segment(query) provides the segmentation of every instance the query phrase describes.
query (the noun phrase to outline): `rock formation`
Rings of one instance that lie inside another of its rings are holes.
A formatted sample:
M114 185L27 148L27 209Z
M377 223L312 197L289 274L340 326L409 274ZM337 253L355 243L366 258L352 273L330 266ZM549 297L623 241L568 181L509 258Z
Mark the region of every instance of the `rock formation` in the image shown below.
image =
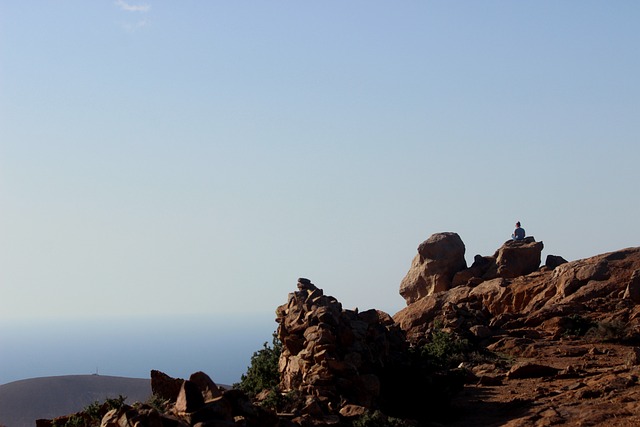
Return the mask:
M454 287L470 283L478 284L483 281L498 278L513 278L531 273L538 270L541 262L542 242L536 242L534 238L530 236L521 241L508 240L491 256L475 255L473 264L468 269L464 258L465 246L458 234L449 232L434 234L418 246L418 253L414 258L411 266L401 283L399 292L409 306L424 297L446 291ZM561 264L563 259L559 256L548 260L553 267Z
M551 270L547 269L533 272L525 276L509 277L513 275L512 265L525 265L509 261L504 269L511 273L485 281L484 277L492 277L490 270L480 277L468 278L465 284L454 287L445 292L429 295L415 302L394 315L394 319L406 333L411 342L420 342L425 339L425 335L436 321L472 336L474 326L490 327L497 331L506 328L529 326L537 327L555 317L565 317L571 315L597 313L606 318L614 313L626 319L635 319L636 311L635 302L638 277L634 272L640 268L640 250L632 248L626 250L562 264ZM554 334L563 333L555 327L547 323L547 332ZM495 270L500 273L499 267Z
M297 400L286 414L265 410L238 390L220 390L204 372L194 373L188 380L176 379L152 370L153 394L167 402L162 410L143 404L102 412L102 427L146 425L156 427L263 426L267 427L352 426L352 419L376 411L405 420L406 425L432 425L436 415L447 409L449 416L436 418L440 424L452 427L502 425L516 427L563 425L602 425L622 427L640 426L640 248L629 248L567 263L561 256L548 256L544 266L540 267L541 243L530 237L521 242L508 241L491 256L477 255L469 268L464 261L464 244L456 233L438 233L421 244L410 269L399 288L408 305L393 316L374 309L361 312L343 308L340 302L306 279L298 279L297 288L276 311L277 335L283 345L279 363L281 394L295 393ZM477 353L465 359L456 370L434 370L417 363L416 355L434 342L438 331L467 341ZM51 427L51 420L40 420L37 427Z
M380 396L380 379L375 373L397 353L404 350L404 337L394 325L390 315L373 310L360 313L349 310L343 310L341 305L335 298L323 295L323 291L315 286L307 279L298 279L298 291L289 295L288 303L277 308L278 336L283 344L283 351L280 358L281 386L282 391L298 390L310 398L308 404L320 408L325 412L337 407L343 397L350 403L368 407L373 405Z
M498 277L508 278L512 278L528 274L538 270L541 262L541 254L543 247L543 242L536 242L533 237L527 237L521 241L510 240L505 242L501 248L494 254L495 263L483 277L486 279Z
M298 291L290 294L287 303L277 308L278 336L283 344L283 350L280 358L281 392L297 391L304 402L301 412L301 422L306 418L320 418L330 422L338 422L339 415L346 416L351 413L361 414L365 411L383 408L406 415L412 411L398 401L410 402L406 399L407 389L397 387L399 378L395 375L410 363L407 356L408 347L403 333L394 323L390 315L377 310L369 310L362 312L355 310L345 310L335 298L327 296L307 279L300 278L297 285ZM413 396L419 398L432 391L411 389ZM411 379L402 378L405 385L411 385ZM420 372L412 372L415 379L420 378Z
M417 254L412 261L411 267L400 285L400 295L410 304L425 296L450 289L453 277L456 273L466 268L465 253L465 246L458 234L450 232L436 233L419 245Z
M523 242L507 242L491 257L477 255L470 268L457 271L448 290L429 294L428 287L415 291L415 295L425 294L394 315L394 321L406 332L408 341L417 346L427 343L434 328L442 328L474 342L477 346L512 358L517 362L506 369L495 364L469 365L473 375L467 393L473 394L484 387L491 387L488 402L459 399L453 405L458 407L461 418L466 410L469 417L450 424L455 426L476 425L503 425L524 426L553 425L557 424L630 426L640 425L640 307L640 248L631 248L570 262L559 256L549 256L544 266L539 269L541 244L529 237ZM515 412L505 405L503 412L493 410L501 402L512 402L519 410Z

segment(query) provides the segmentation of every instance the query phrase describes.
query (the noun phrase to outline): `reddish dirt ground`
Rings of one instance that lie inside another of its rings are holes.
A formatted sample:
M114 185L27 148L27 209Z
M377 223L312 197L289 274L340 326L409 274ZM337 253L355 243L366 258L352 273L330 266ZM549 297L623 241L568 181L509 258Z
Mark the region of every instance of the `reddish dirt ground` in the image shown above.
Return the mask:
M512 378L507 370L488 365L475 367L474 371L479 378L477 383L467 385L452 403L452 411L456 418L442 424L449 427L480 426L536 427L561 425L568 426L606 426L623 427L640 426L640 394L638 353L634 347L607 343L565 339L558 341L539 341L520 349L513 363L530 363L558 369L556 374L526 378Z

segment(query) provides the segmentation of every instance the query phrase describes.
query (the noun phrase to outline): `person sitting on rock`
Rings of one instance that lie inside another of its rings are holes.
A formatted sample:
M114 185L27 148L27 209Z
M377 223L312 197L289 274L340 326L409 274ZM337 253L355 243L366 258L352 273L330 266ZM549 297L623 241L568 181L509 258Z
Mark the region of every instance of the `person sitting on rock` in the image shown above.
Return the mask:
M524 228L522 228L520 222L516 222L516 227L512 235L512 239L516 241L520 241L524 240L526 234Z

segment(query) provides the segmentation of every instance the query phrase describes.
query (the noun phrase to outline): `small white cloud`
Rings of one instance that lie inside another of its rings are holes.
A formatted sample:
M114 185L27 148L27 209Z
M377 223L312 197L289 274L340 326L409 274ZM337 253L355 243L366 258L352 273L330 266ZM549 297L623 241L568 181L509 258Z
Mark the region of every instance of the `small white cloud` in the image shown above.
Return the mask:
M134 12L148 12L151 8L151 6L147 4L143 5L133 5L128 3L123 0L115 0L115 4L123 10L125 11Z

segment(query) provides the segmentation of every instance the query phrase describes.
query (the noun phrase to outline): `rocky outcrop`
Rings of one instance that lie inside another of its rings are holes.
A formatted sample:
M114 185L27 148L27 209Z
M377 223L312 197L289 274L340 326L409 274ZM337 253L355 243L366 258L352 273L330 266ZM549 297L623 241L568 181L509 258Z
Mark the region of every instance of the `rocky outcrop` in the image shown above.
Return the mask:
M388 314L378 310L363 311L343 309L342 305L334 298L326 295L307 279L300 278L297 285L298 291L289 294L288 302L277 309L278 336L284 347L280 357L281 393L296 391L299 395L303 404L298 410L300 416L293 420L303 425L310 419L321 419L328 423L336 422L342 417L377 410L403 418L418 419L431 416L442 409L462 384L458 379L442 375L436 377L414 365L411 358L407 341L404 334Z
M303 417L316 417L335 418L347 405L368 408L377 408L381 403L384 386L382 372L387 366L396 363L405 353L407 348L404 336L388 314L375 310L361 312L343 309L341 304L333 297L327 296L307 279L302 278L297 282L298 291L290 294L287 303L277 308L278 336L284 346L280 358L281 390L285 392L295 390L301 393L305 402L301 412Z
M456 274L451 289L426 296L409 305L393 316L414 346L428 344L433 330L439 328L467 339L480 348L513 360L512 365L496 362L465 365L470 376L464 393L453 399L452 407L460 418L446 424L452 427L500 425L521 426L564 425L608 425L624 427L640 424L638 397L640 393L640 268L640 248L631 248L570 262L560 257L548 258L544 267L538 269L536 265L539 259L533 241L518 245L507 243L492 257L476 257L471 267ZM511 256L529 260L530 264L512 261ZM518 250L530 245L528 256Z
M509 329L534 328L540 333L554 335L561 334L567 325L553 320L573 316L587 316L599 320L616 317L638 323L640 314L634 298L638 298L640 261L640 248L632 248L562 264L552 270L536 271L525 276L507 278L502 277L486 280L482 277L468 280L466 284L455 287L445 292L430 295L415 302L394 315L394 319L407 334L408 339L414 343L422 342L436 322L462 332L470 337L476 337L473 327L491 328L493 334L499 334Z
M513 278L529 274L536 271L540 268L543 242L536 242L534 238L530 236L521 241L508 240L491 256L475 255L473 264L468 268L464 257L465 246L457 233L437 233L431 236L418 247L418 253L414 258L411 266L401 283L399 292L409 306L424 297L446 291L457 286L468 284L477 284L483 281L498 278ZM549 259L550 263L557 262L556 266L562 264L561 257Z
M486 256L476 255L474 259L474 263L468 268L458 272L453 278L451 287L469 284L478 284L485 280L489 280L497 278L513 278L533 273L539 269L541 261L541 253L544 246L542 242L536 242L533 237L527 237L521 241L515 241L511 240L507 241L491 256ZM557 261L559 266L561 263L561 257L552 258Z
M142 404L101 411L102 427L142 426L165 427L263 426L267 427L352 426L354 419L378 411L404 420L409 425L432 425L435 419L450 427L483 426L609 425L623 427L640 424L640 248L631 248L570 262L558 256L547 257L544 267L539 266L543 244L530 237L521 242L508 241L491 256L476 256L469 269L464 262L464 245L456 233L438 233L421 244L409 272L401 284L401 292L408 305L393 316L378 310L350 310L307 279L298 279L297 288L276 311L277 335L282 344L279 366L281 396L296 395L284 414L266 411L239 390L222 390L203 372L194 373L188 380L172 378L158 371L151 371L153 394L165 401L163 408ZM453 369L430 365L422 355L435 346L437 336L462 340L476 351ZM52 420L38 420L38 427L52 427ZM442 409L449 410L446 419L433 417ZM72 417L57 419L56 425L74 422ZM465 393L457 393L465 382Z
M425 296L444 291L450 288L454 274L466 268L465 253L465 246L458 234L450 232L435 233L419 245L417 254L414 258L410 268L400 286L400 295L410 304Z

